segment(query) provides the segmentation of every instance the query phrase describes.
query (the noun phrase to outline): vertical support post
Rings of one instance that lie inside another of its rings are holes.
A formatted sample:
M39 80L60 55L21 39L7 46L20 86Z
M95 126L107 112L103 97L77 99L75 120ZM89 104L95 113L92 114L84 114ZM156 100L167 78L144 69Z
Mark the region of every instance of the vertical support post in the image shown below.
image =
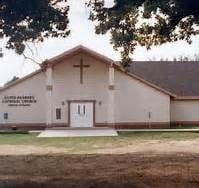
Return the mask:
M108 96L108 124L111 124L109 125L114 126L115 121L114 121L115 101L115 90L114 92L115 86L115 71L113 66L112 64L109 68L109 72L108 70L109 75L109 79L108 94L109 98Z
M52 97L53 91L53 71L52 66L47 66L46 71L46 97L47 101L45 102L47 102L46 109L46 123L47 127L51 126L53 122L52 119L53 119L53 115L52 111L53 111L52 107L52 103L53 99L52 100L53 95Z

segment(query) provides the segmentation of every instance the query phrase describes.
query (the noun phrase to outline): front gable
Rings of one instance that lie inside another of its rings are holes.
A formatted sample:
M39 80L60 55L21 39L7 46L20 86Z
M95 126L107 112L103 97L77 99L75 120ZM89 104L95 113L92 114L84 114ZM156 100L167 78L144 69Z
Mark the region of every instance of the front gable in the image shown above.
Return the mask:
M78 89L83 88L81 89L91 90L98 89L96 88L101 86L100 85L108 86L108 81L107 83L108 77L108 65L101 62L83 53L81 53L74 56L69 59L63 60L59 63L53 66L53 78L55 86L54 87L58 86L63 83L66 87L66 84L69 88L73 89L69 86L74 86L72 87ZM83 67L81 72L81 67L79 67L81 63L82 62L85 67ZM62 87L59 88L62 89Z
M69 101L77 100L81 101L82 100L91 100L96 101L96 111L98 112L96 115L96 122L107 122L107 114L106 112L108 100L108 70L109 66L106 64L84 53L80 53L69 58L63 59L58 63L53 66L53 76L52 74L53 80L53 102L54 110L57 108L61 108L63 113L63 120L57 121L54 115L53 122L60 123L65 122L68 118L68 110L67 106ZM84 67L82 73L82 83L81 80L81 70L79 66L82 60L84 65L87 65L87 67Z

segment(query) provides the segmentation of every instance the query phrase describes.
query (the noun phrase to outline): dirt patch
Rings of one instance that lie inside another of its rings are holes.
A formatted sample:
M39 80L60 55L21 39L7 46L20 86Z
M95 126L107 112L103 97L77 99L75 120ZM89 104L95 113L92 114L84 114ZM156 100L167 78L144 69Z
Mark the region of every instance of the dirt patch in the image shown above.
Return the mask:
M73 188L126 188L130 187L135 188L199 188L199 140L179 141L166 141L154 140L150 141L130 144L124 147L111 147L104 149L98 149L98 146L88 154L65 154L70 151L70 148L43 147L39 146L23 145L0 145L0 188Z
M113 154L77 155L41 155L13 156L0 156L0 187L7 188L15 187L16 188L57 188L66 188L64 187L70 188L74 187L83 188L87 187L90 188L108 188L112 187L121 188L128 187L139 188L148 188L150 187L157 188L161 187L166 188L186 188L199 188L199 155L187 153L165 154L133 153L135 154Z

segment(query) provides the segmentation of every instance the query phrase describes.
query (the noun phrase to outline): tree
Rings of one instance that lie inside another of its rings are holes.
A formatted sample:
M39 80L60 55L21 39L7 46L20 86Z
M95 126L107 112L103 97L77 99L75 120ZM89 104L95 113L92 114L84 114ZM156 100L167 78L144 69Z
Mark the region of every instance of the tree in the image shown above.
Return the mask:
M111 7L105 7L105 0L90 0L87 4L90 9L90 15L89 19L95 22L96 25L95 30L97 34L104 34L110 31L111 35L111 42L116 50L121 50L122 60L123 58L122 64L125 68L131 62L130 55L134 52L136 45L146 46L148 50L153 45L160 45L167 42L171 42L181 40L185 40L191 44L191 36L199 33L197 29L199 25L199 0L114 0L114 5Z
M171 61L185 62L199 62L199 54L195 54L192 56L182 56L182 55L178 57L176 57L170 60L167 58L166 59L162 58L161 57L160 61L169 61L173 60Z
M69 23L68 16L69 7L67 5L67 0L0 0L0 38L8 37L8 39L6 47L10 49L14 49L18 54L22 54L24 51L26 42L32 42L37 41L43 42L44 38L53 37L66 37L69 35L68 24Z
M175 62L184 62L182 63L187 62L187 63L190 62L197 62L198 64L199 60L199 54L197 53L193 54L195 55L190 56L182 55L174 57L165 57L167 58L162 57L158 59L157 58L157 57L148 58L149 61L155 61L168 62L172 62L170 61Z

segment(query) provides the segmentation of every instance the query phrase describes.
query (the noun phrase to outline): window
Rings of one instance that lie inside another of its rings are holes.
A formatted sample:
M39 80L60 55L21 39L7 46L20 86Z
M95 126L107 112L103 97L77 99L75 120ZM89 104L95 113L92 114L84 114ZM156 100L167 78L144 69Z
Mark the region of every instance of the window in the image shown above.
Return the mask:
M4 120L8 120L8 113L4 113Z
M56 110L56 119L59 120L61 119L61 110L62 109L58 108Z
M78 105L78 115L83 116L85 116L86 112L86 108L85 105Z

